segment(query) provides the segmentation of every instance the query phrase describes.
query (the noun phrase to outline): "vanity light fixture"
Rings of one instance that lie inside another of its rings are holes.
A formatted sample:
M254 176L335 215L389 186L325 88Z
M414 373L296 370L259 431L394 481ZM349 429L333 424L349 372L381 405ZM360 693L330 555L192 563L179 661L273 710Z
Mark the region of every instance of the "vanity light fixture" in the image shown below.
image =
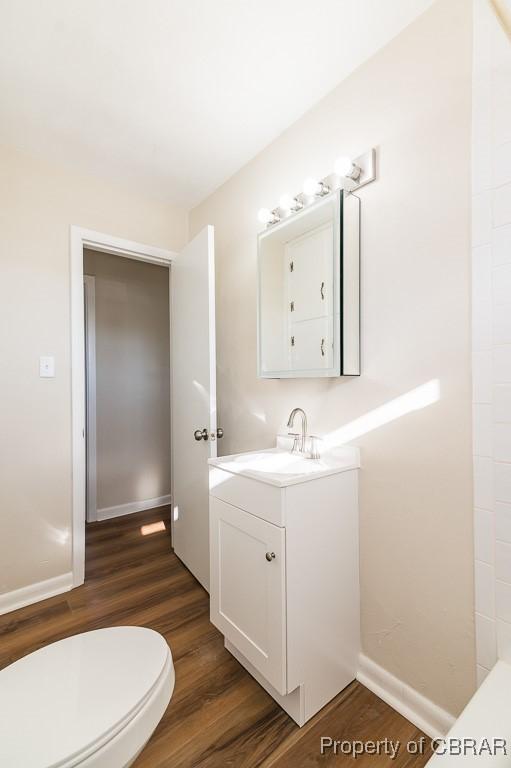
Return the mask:
M282 218L298 212L303 209L304 205L311 204L318 198L325 197L334 191L345 186L342 180L350 180L345 189L351 192L375 180L376 176L376 150L373 148L353 160L348 156L339 156L334 163L334 173L326 176L322 179L308 178L303 182L303 192L293 197L287 194L282 195L279 201L279 206L271 210L266 208L260 209L258 215L259 221L269 227L279 222Z

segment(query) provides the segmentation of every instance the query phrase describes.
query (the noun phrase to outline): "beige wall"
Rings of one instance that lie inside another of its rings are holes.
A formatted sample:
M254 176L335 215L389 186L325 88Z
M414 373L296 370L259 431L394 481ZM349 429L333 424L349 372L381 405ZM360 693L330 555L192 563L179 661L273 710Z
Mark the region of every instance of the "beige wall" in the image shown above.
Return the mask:
M157 246L178 249L186 242L186 214L163 203L141 197L135 189L109 186L102 181L80 176L35 160L10 148L0 147L0 265L1 269L0 302L2 317L0 332L2 396L0 400L0 508L1 524L0 547L0 594L68 572L71 568L71 415L69 226L73 224ZM56 377L51 379L38 378L38 357L47 354L56 357Z
M403 416L352 441L361 446L363 466L360 481L362 625L363 651L379 664L449 711L458 712L474 688L473 565L472 561L469 252L471 57L471 4L465 0L442 0L339 86L191 214L191 235L207 223L216 225L219 424L226 430L221 449L226 453L270 445L293 405L306 408L312 431L331 431L430 381L438 380L440 397L436 403ZM353 379L260 381L256 376L256 217L259 206L274 206L283 192L298 192L305 177L329 173L338 154L357 154L373 146L378 147L378 181L359 192L362 199L362 377Z
M97 508L101 510L118 505L152 499L170 494L170 376L169 273L168 268L94 251L84 250L84 272L95 277L97 454Z

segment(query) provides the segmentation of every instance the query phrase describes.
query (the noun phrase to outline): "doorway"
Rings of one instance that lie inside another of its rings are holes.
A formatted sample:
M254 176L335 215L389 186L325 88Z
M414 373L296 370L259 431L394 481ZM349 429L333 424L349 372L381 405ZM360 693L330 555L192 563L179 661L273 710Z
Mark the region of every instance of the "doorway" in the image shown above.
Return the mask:
M84 251L89 250L166 267L170 271L171 264L178 254L173 252L71 225L70 236L71 301L72 427L73 485L72 510L72 561L73 587L78 586L84 582L85 570L85 538L87 467L86 442L86 395L85 348Z
M84 582L85 566L86 472L86 401L84 279L83 258L84 250L116 255L128 259L166 267L169 277L172 315L170 353L172 374L171 389L171 498L172 502L171 531L174 552L207 590L209 585L209 477L208 458L216 457L217 447L216 439L223 431L217 431L216 394L215 298L214 229L208 224L178 253L168 251L74 226L71 227L70 256L71 292L72 450L72 560L73 588Z
M90 523L115 518L170 504L171 469L170 442L170 328L169 267L84 248L83 254L85 323L86 433L86 522Z

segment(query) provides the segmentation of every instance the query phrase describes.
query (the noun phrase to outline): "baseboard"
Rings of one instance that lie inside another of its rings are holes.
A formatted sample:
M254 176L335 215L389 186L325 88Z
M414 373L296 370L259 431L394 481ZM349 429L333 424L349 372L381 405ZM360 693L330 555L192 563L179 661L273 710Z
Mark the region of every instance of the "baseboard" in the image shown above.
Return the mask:
M6 593L0 595L0 615L5 614L23 607L71 590L73 586L73 574L70 572Z
M437 738L445 736L455 722L455 718L450 714L387 671L363 654L360 654L359 659L358 681L432 738Z
M100 521L151 509L170 504L171 500L171 495L166 495L160 497L133 502L123 504L106 508L98 509L96 515L96 520Z

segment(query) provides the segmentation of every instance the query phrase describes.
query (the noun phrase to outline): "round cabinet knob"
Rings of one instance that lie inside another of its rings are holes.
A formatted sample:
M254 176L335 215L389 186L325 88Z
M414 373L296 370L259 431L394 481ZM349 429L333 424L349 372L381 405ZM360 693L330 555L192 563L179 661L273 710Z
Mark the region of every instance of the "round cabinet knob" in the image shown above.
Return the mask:
M216 434L217 438L222 439L224 435L224 432L222 428L218 428Z
M194 435L195 440L197 441L204 440L208 440L208 432L206 428L205 428L201 430L195 430Z
M270 562L276 558L274 557L276 557L274 552L266 552L265 556L267 561Z

